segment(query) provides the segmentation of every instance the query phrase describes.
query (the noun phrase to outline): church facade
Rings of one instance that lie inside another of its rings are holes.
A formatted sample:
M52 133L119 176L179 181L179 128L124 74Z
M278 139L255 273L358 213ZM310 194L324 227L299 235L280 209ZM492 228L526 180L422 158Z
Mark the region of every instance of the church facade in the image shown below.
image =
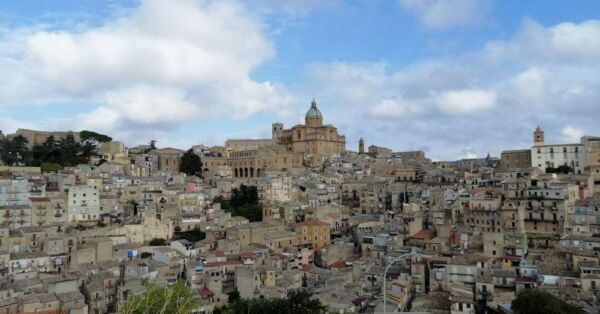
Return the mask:
M305 125L298 124L289 129L284 129L283 123L274 123L272 126L272 139L279 145L283 147L288 151L296 153L303 154L307 163L314 166L322 164L323 157L341 153L345 151L345 147L346 143L345 136L338 133L337 128L330 124L323 125L323 115L317 107L316 101L313 99L310 107L305 116Z

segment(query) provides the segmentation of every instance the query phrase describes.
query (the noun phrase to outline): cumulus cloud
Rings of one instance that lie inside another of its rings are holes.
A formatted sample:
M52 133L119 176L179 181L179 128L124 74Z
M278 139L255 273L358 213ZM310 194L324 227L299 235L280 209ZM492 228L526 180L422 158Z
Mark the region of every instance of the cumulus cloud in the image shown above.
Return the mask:
M579 128L577 128L570 126L566 126L566 127L562 129L562 139L567 143L578 143L583 135L585 135L583 130Z
M435 29L444 29L469 25L481 22L490 12L492 5L492 0L399 0L401 7L406 10L417 16L422 23L428 28Z
M475 155L483 157L489 152L498 156L501 150L531 147L531 133L538 124L544 128L548 142L577 142L582 134L599 134L600 128L594 118L600 115L600 65L587 52L578 57L574 54L578 45L593 47L595 39L600 37L600 29L595 30L596 21L586 21L566 28L574 39L553 46L562 48L544 52L545 58L520 57L535 48L522 39L534 22L525 22L515 35L502 41L489 42L479 50L447 60L442 59L423 61L392 72L385 63L364 63L338 62L308 67L305 77L310 80L309 86L321 86L320 92L327 98L329 112L336 112L333 122L346 127L349 147L362 136L370 143L386 146L399 150L424 149L437 158L450 159ZM556 31L564 26L548 26L537 32L537 42L556 42ZM499 60L499 49L511 50Z
M138 8L126 15L97 27L91 27L78 31L54 31L34 29L20 32L18 37L11 35L10 45L0 46L0 67L12 75L0 77L0 100L6 104L17 104L26 99L30 103L51 104L57 102L93 101L101 105L93 111L79 116L74 123L92 126L100 131L117 132L132 126L166 131L179 123L226 114L238 118L265 111L274 112L290 100L283 87L267 82L256 82L250 76L250 72L274 55L273 44L264 36L261 24L238 3L226 1L201 1L183 0L177 1L143 0Z
M524 23L514 38L509 40L491 41L487 43L484 49L487 57L493 60L501 61L508 60L521 63L528 62L569 63L581 64L600 61L600 20L589 20L578 23L561 23L547 28L535 21L528 21Z
M496 99L495 92L477 89L467 89L463 90L456 90L444 92L435 97L440 110L450 114L467 114L479 112L491 108L495 105Z

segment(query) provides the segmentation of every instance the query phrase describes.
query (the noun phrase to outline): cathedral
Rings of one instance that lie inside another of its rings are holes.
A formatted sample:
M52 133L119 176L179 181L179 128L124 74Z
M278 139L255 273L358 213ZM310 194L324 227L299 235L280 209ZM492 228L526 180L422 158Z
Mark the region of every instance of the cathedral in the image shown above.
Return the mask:
M319 165L323 162L323 157L335 154L340 154L345 151L345 136L338 134L337 128L329 124L323 125L323 117L320 111L317 107L316 101L313 99L310 107L305 116L305 125L298 124L289 129L284 129L283 123L274 123L272 126L272 139L287 150L296 153L303 154L308 163L314 165Z
M231 169L230 175L235 178L247 178L260 177L268 170L299 172L304 171L306 165L317 167L322 165L325 157L343 153L345 149L345 136L338 134L337 128L329 124L323 125L323 117L314 99L305 116L305 125L296 125L289 129L284 129L283 123L273 123L272 128L272 139L231 139L226 141L222 156L214 157L203 156L205 171L219 172L224 167Z

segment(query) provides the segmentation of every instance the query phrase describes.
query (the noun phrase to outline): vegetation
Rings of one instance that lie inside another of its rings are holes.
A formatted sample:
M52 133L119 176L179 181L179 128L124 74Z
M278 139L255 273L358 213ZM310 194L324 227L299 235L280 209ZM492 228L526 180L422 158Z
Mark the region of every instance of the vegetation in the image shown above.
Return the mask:
M556 297L547 292L537 289L526 289L519 293L516 298L512 302L512 311L516 314L577 314L583 312L578 308L569 304L563 300Z
M232 195L230 200L225 200L221 197L216 197L215 202L220 202L222 209L232 214L232 216L241 216L247 218L250 222L262 221L262 214L263 208L259 201L257 187L255 186L247 186L243 184L238 188L232 188Z
M59 163L55 163L43 162L45 163L41 163L41 170L47 172L52 172L61 170L64 168Z
M203 164L202 164L200 156L198 156L191 148L183 154L181 158L180 167L180 172L187 174L189 176L195 175L200 177L202 174L202 168Z
M148 145L148 148L143 152L148 153L149 153L149 152L157 149L156 145L157 141L155 140L151 140Z
M239 293L235 296L232 292L228 297L229 302L225 307L218 308L213 312L216 314L231 314L235 313L262 314L272 314L286 313L290 314L319 313L326 313L326 307L321 304L319 300L311 298L312 294L301 291L299 292L291 292L286 299L278 298L264 299L260 298L250 299L239 299Z
M140 296L131 295L126 302L119 307L119 313L126 314L148 314L152 313L163 314L185 314L190 313L199 307L200 303L196 300L193 292L185 286L184 282L178 282L167 288L162 288L154 286L147 286L147 292Z
M109 136L91 131L86 130L82 130L80 133L80 138L82 142L84 142L90 140L96 141L101 143L108 142L112 141L112 138Z
M195 228L191 230L185 231L181 231L181 229L177 227L176 226L173 239L175 240L184 239L189 241L193 243L203 240L206 236L207 235L198 228Z
M27 146L28 142L26 138L21 135L18 135L11 138L5 138L0 141L0 159L7 165L11 166L15 166L30 165L32 156Z
M546 169L546 173L568 174L574 172L573 168L567 165L562 165L560 166L555 168L551 167L547 167Z
M166 239L160 238L154 238L150 240L149 245L152 246L163 246L167 244L167 243Z
M13 166L39 166L45 171L56 171L61 169L65 166L73 166L83 163L88 163L91 157L98 154L99 143L103 141L112 140L110 137L90 131L82 131L82 143L76 141L73 135L70 134L58 140L53 136L49 136L42 144L33 146L31 150L27 146L28 140L21 135L17 135L10 138L6 138L0 141L0 157L5 164Z

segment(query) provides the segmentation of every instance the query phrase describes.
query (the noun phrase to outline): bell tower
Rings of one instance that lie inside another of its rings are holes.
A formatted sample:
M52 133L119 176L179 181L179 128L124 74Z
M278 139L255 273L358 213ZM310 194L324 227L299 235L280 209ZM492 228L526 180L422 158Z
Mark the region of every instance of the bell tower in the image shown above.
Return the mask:
M534 146L543 146L544 144L544 131L538 126L534 132L533 134L534 140Z
M281 136L283 129L283 123L277 122L272 124L272 139L274 140L278 140Z
M359 154L364 154L364 141L362 137L359 140Z

